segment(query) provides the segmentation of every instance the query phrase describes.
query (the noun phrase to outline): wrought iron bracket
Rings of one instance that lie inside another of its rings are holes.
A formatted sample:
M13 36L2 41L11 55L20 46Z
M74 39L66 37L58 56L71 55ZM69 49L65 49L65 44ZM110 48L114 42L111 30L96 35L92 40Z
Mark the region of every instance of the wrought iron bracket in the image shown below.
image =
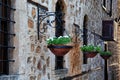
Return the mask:
M86 29L88 33L88 39L92 38L89 36L93 35L95 40L94 43L96 45L104 42L102 38L102 36L95 32L95 30L92 31L88 29ZM73 23L73 25L74 25L76 29L75 28L75 33L77 37L80 36L81 33L81 37L85 36L83 34L83 30L79 28L81 27L77 24ZM98 41L97 42L97 40L98 40Z
M110 5L109 3L110 7L109 9L111 10L107 10L105 6L102 4L102 8L104 9L108 16L109 15L111 18L112 14L112 0L110 0Z
M60 16L59 18L58 15L61 16L63 16L65 14L61 12L49 12L46 10L41 9L38 5L38 14L37 27L38 41L39 39L39 35L40 33L43 34L47 28L47 25L49 25L51 27L56 28L52 26L54 25L51 25L55 22L56 18L59 23L60 23L64 22L60 20ZM50 17L51 16L55 17L54 18L54 20L50 21L50 19L49 19L45 22L46 26L44 26L40 28L41 24L46 18Z

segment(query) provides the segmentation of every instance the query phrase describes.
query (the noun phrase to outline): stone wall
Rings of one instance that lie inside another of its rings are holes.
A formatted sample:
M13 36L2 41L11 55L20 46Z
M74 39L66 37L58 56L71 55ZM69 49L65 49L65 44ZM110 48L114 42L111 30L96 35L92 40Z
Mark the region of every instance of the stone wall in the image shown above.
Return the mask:
M20 27L20 35L23 35L23 40L19 42L21 43L20 50L20 60L22 59L20 67L20 71L22 74L23 72L25 76L21 75L20 79L34 80L38 79L39 80L47 80L49 79L54 80L64 77L63 75L59 74L55 74L53 73L57 71L54 70L55 64L55 56L47 49L46 42L45 42L48 37L54 36L54 34L47 35L40 35L40 40L37 40L37 8L36 6L31 4L32 3L27 3L25 9L23 7L23 11L26 10L27 11L23 12L28 14L23 18L25 23L25 24L21 24L24 25ZM96 11L99 7L97 5L96 9L94 7L98 4L99 0L98 2L96 1L96 5L94 5L95 2L92 1L88 2L87 1L83 3L80 4L80 1L68 1L70 2L65 1L67 5L66 20L66 29L70 34L70 36L72 36L74 42L77 40L74 40L75 36L74 32L72 32L72 29L74 29L73 23L79 24L81 29L82 29L83 21L83 17L86 13L87 14L89 19L88 20L88 29L92 28L95 29L99 28L101 26L96 26L96 25L101 23L100 21L101 17L101 14L98 15ZM68 67L68 75L72 75L71 76L81 73L82 69L81 68L82 60L81 62L82 54L81 52L80 54L80 48L79 50L80 45L79 41L74 47L68 55L66 55L65 60L65 64L67 69ZM87 66L90 70L100 66L101 64L101 62L98 57L99 57L98 55L96 59L90 59L88 60L88 64L84 65L85 67ZM94 78L93 77L89 77L95 74L97 72L94 72L90 74L87 74L87 78L90 79ZM98 73L98 76L100 76L101 71ZM91 40L89 43L93 42L92 38ZM49 34L50 30L49 32L50 29L48 29L48 34ZM48 9L53 10L49 8L52 7L51 5ZM92 6L88 4L92 4L94 6ZM93 16L93 14L97 16L98 17ZM97 61L98 60L97 64L95 61ZM45 5L43 4L43 6L47 6ZM55 3L54 0L53 3ZM56 4L52 5L55 6L55 5ZM27 19L24 19L25 17ZM29 24L26 24L27 22ZM26 43L23 42L27 41L26 42ZM85 69L84 66L83 69ZM96 78L95 76L94 80ZM100 22L100 23L96 23L99 22ZM38 3L40 3L39 1ZM72 12L71 10L72 8ZM81 18L79 18L80 16ZM98 63L99 61L99 65ZM102 74L101 76L103 76ZM79 77L78 79L80 79ZM99 14L99 11L98 12ZM25 30L22 30L23 29ZM21 37L22 39L22 36ZM66 62L67 61L69 62ZM71 66L68 66L69 65Z
M16 22L15 27L15 31L16 35L15 40L14 38L16 48L15 49L14 53L15 64L10 64L15 66L11 66L11 74L13 73L18 76L14 79L8 78L8 80L58 80L62 79L75 80L104 80L104 62L102 58L98 54L96 57L87 59L87 64L83 64L83 55L81 51L80 50L80 46L82 46L83 39L82 35L83 35L82 31L79 32L79 36L76 36L75 29L75 25L73 24L77 24L81 30L83 29L84 17L86 14L88 18L87 25L89 31L88 38L88 44L91 44L103 46L103 40L101 43L101 39L97 36L97 37L90 33L94 32L100 35L101 35L101 31L102 21L104 19L110 19L103 10L101 6L101 0L64 0L66 8L65 19L65 29L66 31L72 39L74 47L73 48L68 54L64 56L64 69L56 70L55 69L55 57L50 51L47 47L46 40L47 38L55 36L55 29L48 26L47 26L48 28L45 33L46 34L41 34L41 32L39 36L40 38L38 41L37 30L37 19L38 15L37 10L37 5L34 4L30 2L27 2L27 0L16 0L15 3L16 10L15 13L14 18ZM118 80L112 77L116 77L115 72L114 70L118 70L119 61L117 58L117 63L115 58L119 56L117 55L120 55L115 53L119 53L119 44L118 44L114 43L114 49L113 51L115 55L110 59L109 64L112 64L110 65L109 66L109 76L114 75L112 74L113 72L115 76L110 77L109 80ZM55 11L55 7L57 0L31 0L37 3L38 3L43 6L41 9L44 8L49 10L47 11ZM46 20L46 18L42 23L40 27L41 28L42 26L46 26L46 24L44 24ZM109 48L113 48L113 43L109 43ZM113 66L113 62L114 63L118 64L116 65L118 66L110 67ZM118 31L118 36L119 34L120 30L119 28ZM0 80L4 78L0 77ZM53 20L52 16L50 19ZM119 37L118 39L118 43L119 43ZM41 13L45 13L43 12L41 11ZM66 35L66 33L63 34ZM117 49L116 47L117 44Z
M120 73L119 70L120 72L120 63L119 65L120 59L119 61L120 53L120 45L119 47L120 43L119 45L120 41L120 37L119 39L120 32L120 28L118 25L118 34L117 32L118 37L117 42L109 42L108 44L109 48L108 48L112 53L113 54L109 60L108 59L109 65L108 64L109 68L108 66L109 70L109 74L112 76L109 76L110 80L120 80L120 75L119 77Z

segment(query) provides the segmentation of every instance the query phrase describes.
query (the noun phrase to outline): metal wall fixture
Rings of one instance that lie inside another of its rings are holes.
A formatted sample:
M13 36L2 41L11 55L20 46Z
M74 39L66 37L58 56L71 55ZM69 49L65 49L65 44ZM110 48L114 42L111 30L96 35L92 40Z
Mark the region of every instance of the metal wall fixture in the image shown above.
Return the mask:
M109 15L111 18L112 14L112 0L110 0L109 5L110 6L109 9L109 11L106 6L107 6L106 1L107 0L105 0L102 5L102 7L108 16Z
M85 30L87 31L87 39L92 40L92 39L90 38L94 38L94 45L102 44L100 45L102 45L104 41L102 38L103 37L94 31L96 30L92 30L92 31L86 28ZM75 33L78 38L79 35L81 39L84 37L83 32L82 28L81 30L80 27L78 24L74 23L73 24L75 27ZM94 37L92 37L92 36L93 36Z
M58 24L64 23L64 21L60 19L63 15L64 17L64 13L60 12L49 12L45 10L42 10L38 5L38 18L37 22L38 20L37 25L37 29L38 39L39 41L39 34L41 34L45 33L46 28L47 29L47 25L51 26L49 27L56 28L54 26L56 25L53 24L56 20L60 23ZM46 26L43 26L41 27L42 22L47 18L48 18L45 23L46 25ZM51 15L52 16L54 17L54 20L50 21L52 20L49 19ZM42 12L41 13L41 11L42 11Z
M52 28L56 28L56 26L54 23L56 22L54 21L58 21L60 25L61 24L65 22L64 20L61 20L61 17L65 15L64 13L60 12L48 12L47 10L43 9L42 10L40 6L38 6L37 10L38 8L38 18L37 22L38 20L37 25L37 29L38 39L39 41L40 36L38 35L43 34L44 34L46 30L48 27L48 26ZM102 41L102 36L96 33L95 34L95 30L91 31L91 30L86 29L88 32L88 39L89 39L91 34L94 35L95 38L98 37L96 38L101 40L95 44L97 44L104 41ZM75 28L75 33L77 37L79 36L82 37L84 36L81 34L83 34L83 30L79 28L81 27L77 24L73 23L73 24ZM44 21L45 25L46 26L41 26L41 25L44 20L45 22ZM53 16L54 18L51 22L50 16ZM64 29L63 29L66 33L69 37L69 35L68 32ZM58 26L57 26L58 29L60 27ZM44 19L48 18L47 19L47 20Z

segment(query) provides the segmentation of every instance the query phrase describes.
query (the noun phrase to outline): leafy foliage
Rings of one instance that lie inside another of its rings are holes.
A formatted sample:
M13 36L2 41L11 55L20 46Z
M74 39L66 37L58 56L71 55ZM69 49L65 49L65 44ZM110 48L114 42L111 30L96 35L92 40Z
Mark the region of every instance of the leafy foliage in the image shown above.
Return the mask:
M81 50L85 52L97 52L101 51L101 47L99 46L87 45L85 45L81 47Z
M100 53L99 51L100 55L111 55L113 54L109 51L100 51Z
M66 44L70 42L71 42L71 38L67 36L61 36L59 37L55 37L48 39L47 40L47 44L50 45L55 45L62 44Z

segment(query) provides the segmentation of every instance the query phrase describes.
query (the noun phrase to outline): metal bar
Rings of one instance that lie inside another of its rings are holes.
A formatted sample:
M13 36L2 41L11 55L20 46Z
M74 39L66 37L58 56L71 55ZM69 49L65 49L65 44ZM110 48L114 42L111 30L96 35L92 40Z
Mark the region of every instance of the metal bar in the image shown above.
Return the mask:
M108 80L108 76L107 65L107 61L108 60L104 59L105 64L104 67L104 80Z
M112 0L110 0L110 10L109 15L111 18L112 14Z
M98 38L102 39L102 36L96 33L91 31L91 33L95 36L100 37ZM95 31L95 30L94 29L94 31Z
M87 58L84 52L83 53L83 64L87 64Z
M10 22L17 23L14 21L6 18L0 17L0 20L2 20Z
M3 46L4 53L6 53L5 56L6 59L5 60L8 60L9 59L8 54L10 53L8 52L8 38L9 36L8 35L4 35L4 44L0 46ZM4 62L5 65L4 67L6 68L4 69L6 74L9 74L9 63L8 62ZM3 27L4 27L4 31L7 31L8 32L9 30L8 30L10 26L9 23L5 21L5 22L3 23L4 25ZM11 18L8 16L9 13L5 7L6 14L4 11L5 15L9 19ZM4 60L4 59L3 59Z
M64 64L63 56L55 56L56 61L55 59L56 64L55 62L55 67L56 71L58 69L63 69L63 62Z
M39 41L39 25L40 27L39 20L39 6L37 6L38 18L37 23L37 27L38 39Z
M15 11L17 9L10 7L10 6L5 4L1 2L0 1L0 5L4 6L8 8L10 8L10 9Z
M104 59L104 80L108 80L108 76L107 63L107 59ZM105 48L104 52L105 51L109 50L107 48L107 44L104 44L104 50Z
M102 38L102 36L94 32L96 30L92 31L86 28L83 28L88 32L89 32L94 35L100 38L101 40ZM74 23L72 24L76 27L79 27L79 25ZM84 32L82 29L79 29L80 32ZM85 33L86 33L87 32L85 32Z
M38 6L42 8L43 9L47 10L48 12L48 8L42 5L40 5L40 4L35 2L31 0L28 0L26 1L36 6Z
M0 30L1 33L5 33L6 34L15 36L15 34L13 33L11 33Z
M40 32L42 34L45 32L46 28L47 27L42 27L41 29L39 28L43 20L44 20L48 17L53 16L55 16L57 21L58 21L60 25L63 21L59 19L60 18L56 16L62 16L65 15L61 12L47 12L47 10L42 10L42 13L40 15L40 6L39 5L37 6L38 16L37 27L38 39L39 41L39 36ZM47 25L48 25L52 27L51 23L53 23L48 21L47 20ZM54 26L53 28L55 28ZM63 15L61 15L61 14L62 14Z
M15 49L15 47L14 46L10 46L0 45L1 48L11 48Z
M0 60L0 62L15 62L15 60Z

